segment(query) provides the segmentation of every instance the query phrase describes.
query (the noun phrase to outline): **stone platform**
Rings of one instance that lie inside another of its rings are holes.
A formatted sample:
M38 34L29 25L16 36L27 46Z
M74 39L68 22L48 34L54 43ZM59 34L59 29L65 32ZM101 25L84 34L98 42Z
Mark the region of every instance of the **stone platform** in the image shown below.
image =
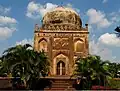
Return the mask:
M73 85L75 81L75 78L72 77L72 78L69 76L50 76L48 77L44 77L44 79L49 79L51 83L51 86L44 88L44 91L75 91L75 88L73 88Z

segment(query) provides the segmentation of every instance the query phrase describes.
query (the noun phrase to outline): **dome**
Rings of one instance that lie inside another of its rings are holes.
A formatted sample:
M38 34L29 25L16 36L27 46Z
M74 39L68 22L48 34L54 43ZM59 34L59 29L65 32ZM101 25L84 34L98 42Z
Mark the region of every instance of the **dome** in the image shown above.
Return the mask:
M78 14L73 9L64 7L58 7L56 8L50 12L47 12L43 18L42 22L43 24L43 26L46 30L47 28L52 29L56 29L56 25L58 27L65 28L62 26L66 26L67 28L65 29L80 29L82 25L82 22Z
M78 13L73 10L74 9L69 8L65 7L67 8L62 7L58 7L53 10L54 11L65 11L63 12L70 11L72 13L76 13L76 14Z

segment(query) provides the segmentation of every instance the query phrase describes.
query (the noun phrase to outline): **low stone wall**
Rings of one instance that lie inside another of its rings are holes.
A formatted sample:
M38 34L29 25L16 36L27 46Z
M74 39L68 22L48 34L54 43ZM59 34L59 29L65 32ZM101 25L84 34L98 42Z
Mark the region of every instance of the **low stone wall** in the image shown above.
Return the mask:
M120 78L113 78L110 82L112 83L109 85L113 88L115 88L119 90L120 90Z
M0 77L0 89L3 89L12 88L11 78L7 77Z
M119 80L120 82L120 78L113 78L113 80Z

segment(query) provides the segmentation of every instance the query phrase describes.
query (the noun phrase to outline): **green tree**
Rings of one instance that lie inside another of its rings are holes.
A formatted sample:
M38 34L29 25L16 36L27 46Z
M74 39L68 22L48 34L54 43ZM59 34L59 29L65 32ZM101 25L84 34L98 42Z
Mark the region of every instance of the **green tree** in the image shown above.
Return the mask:
M118 76L117 75L120 70L120 64L118 63L109 63L109 72L111 73L113 78L117 78Z
M14 47L8 48L8 49L4 51L3 56L1 57L3 65L1 71L5 72L9 75L11 72L13 77L20 77L22 81L23 80L26 84L28 89L29 88L30 88L32 84L32 81L36 79L39 79L39 77L44 76L46 76L49 71L49 62L46 55L45 55L44 51L37 52L32 49L31 45L27 44L25 45L18 45Z
M120 26L117 26L115 29L115 30L118 35L119 38L120 36Z
M75 75L80 76L83 78L81 79L85 78L83 82L83 87L81 88L86 89L90 89L92 85L100 85L105 86L107 84L108 80L108 77L109 79L111 75L108 70L109 66L108 61L104 61L104 62L101 60L99 56L89 56L85 58L79 58L76 62L77 65L75 71Z

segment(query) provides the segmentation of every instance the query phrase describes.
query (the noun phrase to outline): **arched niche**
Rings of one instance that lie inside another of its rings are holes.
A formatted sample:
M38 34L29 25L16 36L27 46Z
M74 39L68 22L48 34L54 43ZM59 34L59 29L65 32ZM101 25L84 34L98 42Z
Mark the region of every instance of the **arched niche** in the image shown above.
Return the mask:
M68 69L69 65L69 61L68 57L63 54L61 54L57 55L55 58L54 56L53 63L53 74L56 75L67 75L69 71L68 72L69 68ZM61 69L61 73L60 71Z
M74 44L74 51L77 52L83 52L84 48L84 44L83 40L77 40Z
M47 40L43 38L41 39L40 39L38 43L39 45L39 49L40 51L45 50L43 51L47 52L47 46L48 48L47 44Z

